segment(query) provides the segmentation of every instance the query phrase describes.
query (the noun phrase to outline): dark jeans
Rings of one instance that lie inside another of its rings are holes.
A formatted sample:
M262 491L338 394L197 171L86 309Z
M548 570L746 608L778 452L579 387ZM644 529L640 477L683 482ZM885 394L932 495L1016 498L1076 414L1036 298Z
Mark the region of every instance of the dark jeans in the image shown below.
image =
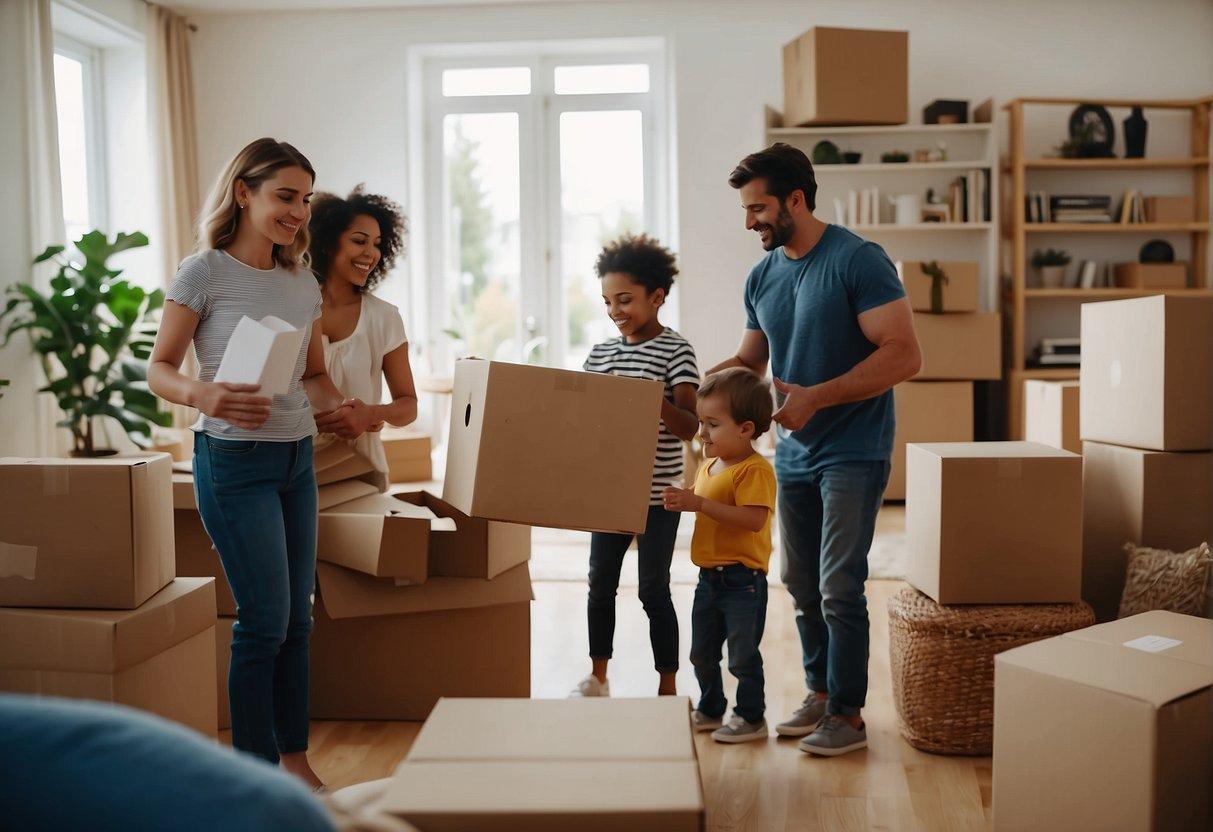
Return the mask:
M793 599L808 689L829 693L828 713L855 716L866 703L869 644L869 623L864 586L868 573L868 555L873 537L876 518L889 474L888 461L841 463L824 468L807 482L780 482L778 504L784 551L783 580Z
M759 722L764 718L765 708L763 663L759 648L764 629L767 605L767 579L764 573L739 564L701 569L692 609L692 636L691 659L702 692L697 709L709 717L718 718L723 716L727 708L720 665L723 646L727 640L729 672L738 680L735 713L749 722Z
M200 433L195 436L194 481L200 516L221 560L237 606L237 620L234 624L229 683L233 746L276 763L280 754L306 751L308 744L309 641L312 625L312 597L315 581L318 504L311 437L294 442L244 441L219 439Z
M670 567L681 513L667 511L661 506L650 506L645 533L637 535L639 586L639 598L648 617L651 642L656 670L661 674L678 670L678 625L670 592ZM615 624L615 603L623 559L634 537L629 534L594 533L591 537L587 613L590 654L592 659L606 660L612 658Z

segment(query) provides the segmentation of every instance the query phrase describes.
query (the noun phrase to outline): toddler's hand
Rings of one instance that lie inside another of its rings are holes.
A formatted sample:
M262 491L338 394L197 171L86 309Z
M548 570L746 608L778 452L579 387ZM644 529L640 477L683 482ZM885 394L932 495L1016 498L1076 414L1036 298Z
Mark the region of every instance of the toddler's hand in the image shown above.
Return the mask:
M697 495L693 491L669 486L663 490L663 501L664 507L667 511L686 512L697 512L702 509L703 498Z

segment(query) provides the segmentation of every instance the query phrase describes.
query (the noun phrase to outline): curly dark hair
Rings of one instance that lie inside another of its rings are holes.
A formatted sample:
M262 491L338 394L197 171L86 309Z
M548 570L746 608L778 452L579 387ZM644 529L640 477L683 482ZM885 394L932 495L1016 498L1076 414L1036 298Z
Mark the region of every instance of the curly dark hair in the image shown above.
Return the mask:
M314 195L311 204L312 215L309 223L311 267L321 285L325 282L333 254L336 250L340 236L346 231L356 216L365 215L374 218L380 226L381 241L378 247L382 257L369 275L365 284L359 291L370 292L391 269L398 256L404 253L407 239L407 218L399 205L385 196L365 193L361 183L344 198L334 194L321 192Z
M632 277L635 282L645 287L648 294L660 288L668 294L678 273L674 254L654 239L644 234L634 235L625 235L605 246L596 261L596 270L600 279L610 272L624 273Z

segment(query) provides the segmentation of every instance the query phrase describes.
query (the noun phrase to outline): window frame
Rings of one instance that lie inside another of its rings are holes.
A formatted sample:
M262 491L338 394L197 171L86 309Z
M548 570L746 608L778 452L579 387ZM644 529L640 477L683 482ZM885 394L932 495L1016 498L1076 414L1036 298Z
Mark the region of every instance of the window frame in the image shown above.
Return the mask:
M89 230L96 229L108 230L108 179L106 170L107 162L105 134L105 115L102 49L86 44L57 30L54 34L54 53L79 62L82 67L82 83L84 94L85 149L89 210ZM64 227L66 235L66 222L64 217Z

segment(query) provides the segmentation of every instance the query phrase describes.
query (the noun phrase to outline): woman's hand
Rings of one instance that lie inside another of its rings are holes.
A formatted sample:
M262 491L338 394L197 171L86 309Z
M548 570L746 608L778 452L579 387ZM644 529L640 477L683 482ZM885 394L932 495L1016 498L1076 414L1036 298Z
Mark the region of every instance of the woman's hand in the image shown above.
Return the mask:
M269 417L272 400L268 397L251 395L260 389L260 385L216 382L197 382L192 401L193 406L208 416L223 420L235 426L248 430L253 430L261 426Z
M676 512L698 512L702 510L704 499L690 490L667 486L663 492L663 502L665 510Z
M317 414L315 418L318 430L322 433L332 433L343 439L355 439L372 428L379 420L373 408L358 398L346 399L339 408L327 413Z

